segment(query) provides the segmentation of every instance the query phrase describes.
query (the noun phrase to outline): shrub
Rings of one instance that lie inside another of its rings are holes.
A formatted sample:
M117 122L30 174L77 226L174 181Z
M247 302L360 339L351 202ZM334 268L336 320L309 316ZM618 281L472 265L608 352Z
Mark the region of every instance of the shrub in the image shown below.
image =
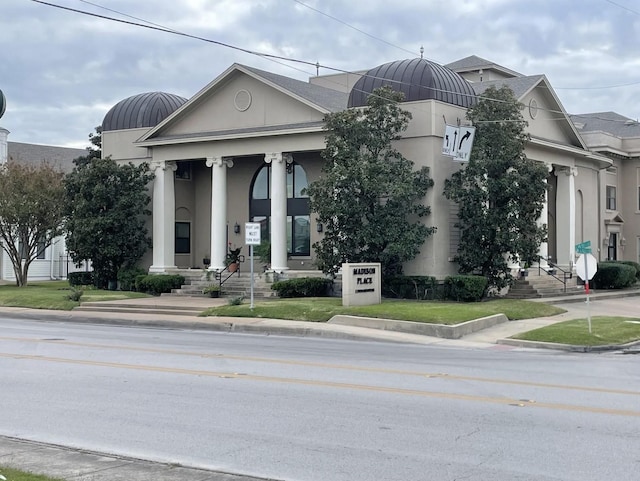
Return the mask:
M94 284L93 272L88 272L82 271L84 272L72 272L68 274L68 281L70 286L90 286Z
M136 277L136 290L142 292L146 292L154 295L158 295L162 293L169 293L173 289L179 289L185 282L184 276L178 275L145 275Z
M633 261L619 261L619 263L627 265L633 266L635 270L635 274L636 280L640 281L640 263Z
M418 300L433 299L437 298L438 287L438 283L435 277L427 276L410 276L401 275L397 276L385 276L383 279L382 292L383 296L387 297L403 299L416 299Z
M240 305L242 304L244 300L244 296L239 296L231 298L227 301L228 305L235 306Z
M298 278L276 282L272 284L272 289L276 291L279 297L285 298L298 297L325 297L329 296L329 289L332 284L330 279L314 277L306 277L304 278Z
M120 289L124 291L136 291L136 278L142 275L146 275L146 270L138 267L130 267L128 268L123 268L118 271L117 279L120 285Z
M444 294L447 299L466 302L480 301L482 298L487 288L488 282L487 278L482 276L468 275L458 275L447 277L444 282Z
M598 265L598 269L593 278L593 284L595 288L602 289L619 289L631 286L636 282L636 270L634 266L619 262L600 262Z
M75 287L76 286L71 286L70 291L67 296L69 300L77 302L80 301L81 298L84 292L83 290Z

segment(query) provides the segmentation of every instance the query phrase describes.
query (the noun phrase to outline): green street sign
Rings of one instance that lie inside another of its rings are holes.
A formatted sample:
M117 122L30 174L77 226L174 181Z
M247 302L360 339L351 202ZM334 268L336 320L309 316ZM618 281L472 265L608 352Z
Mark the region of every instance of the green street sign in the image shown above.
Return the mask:
M581 254L589 254L592 252L591 245L591 241L585 241L575 246L576 253Z

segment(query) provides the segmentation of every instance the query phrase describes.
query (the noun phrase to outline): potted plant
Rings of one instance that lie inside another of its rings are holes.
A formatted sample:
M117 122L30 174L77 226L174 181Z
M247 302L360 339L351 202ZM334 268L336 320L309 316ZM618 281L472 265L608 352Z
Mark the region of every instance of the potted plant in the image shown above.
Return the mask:
M229 271L234 272L236 271L241 260L241 247L233 248L232 249L230 244L226 259L226 263Z
M212 298L218 298L220 294L220 286L216 284L211 284L209 285L202 290L203 294L207 294Z

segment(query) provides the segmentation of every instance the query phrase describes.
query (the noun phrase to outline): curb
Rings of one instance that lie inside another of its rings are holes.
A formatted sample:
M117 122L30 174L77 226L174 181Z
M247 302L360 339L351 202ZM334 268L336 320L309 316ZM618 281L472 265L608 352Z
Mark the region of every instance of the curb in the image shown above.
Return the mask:
M4 312L15 318L52 322L68 322L78 324L106 325L128 327L176 329L189 330L204 330L213 332L232 333L243 333L268 336L312 337L329 339L354 341L361 340L383 342L422 344L417 340L385 338L379 329L368 329L364 326L345 325L343 326L363 329L359 332L347 332L321 328L325 323L318 324L318 328L306 325L293 326L281 325L271 325L237 322L217 319L211 322L195 321L193 317L177 320L153 318L147 319L95 317L91 316L65 314L24 308L24 310ZM260 321L269 321L269 319L260 319ZM299 321L288 321L293 323Z
M417 322L364 317L344 315L339 315L335 316L328 321L328 324L344 325L389 331L393 331L449 339L459 339L464 336L496 325L508 322L508 318L503 314L496 314L490 316L468 321L455 325L433 324Z
M511 339L507 338L508 339L497 339L496 344L506 345L525 348L537 348L563 351L570 352L587 353L592 352L596 353L600 352L623 351L630 351L627 353L640 353L640 349L637 350L632 348L640 345L640 341L635 341L630 343L618 345L602 345L598 346L572 345L546 342Z

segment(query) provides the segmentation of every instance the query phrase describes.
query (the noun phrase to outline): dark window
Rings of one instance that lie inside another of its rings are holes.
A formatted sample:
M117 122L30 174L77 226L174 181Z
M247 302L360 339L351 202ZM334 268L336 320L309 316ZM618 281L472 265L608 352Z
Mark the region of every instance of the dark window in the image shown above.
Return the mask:
M606 189L606 208L609 210L616 210L616 187L614 186L607 186Z
M175 172L175 178L182 180L191 180L191 161L183 161L181 162L177 162L177 169Z
M175 254L190 254L190 222L175 222Z
M37 254L36 259L42 260L45 259L45 249L46 249L45 245L43 241L39 241L37 245ZM19 249L20 255L22 260L27 258L27 254L25 248L25 246L21 243L23 242L19 242Z

